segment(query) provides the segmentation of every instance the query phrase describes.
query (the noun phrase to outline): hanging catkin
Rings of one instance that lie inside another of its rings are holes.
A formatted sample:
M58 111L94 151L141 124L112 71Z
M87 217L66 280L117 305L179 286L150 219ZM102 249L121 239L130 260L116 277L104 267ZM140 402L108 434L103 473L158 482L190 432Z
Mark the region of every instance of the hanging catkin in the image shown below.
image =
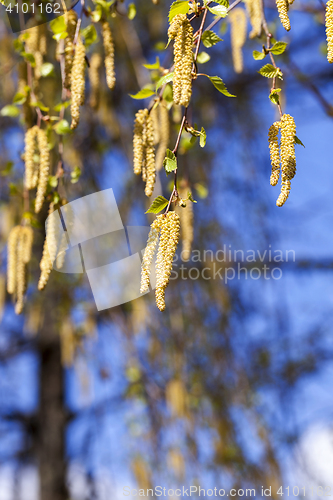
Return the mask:
M275 186L278 182L280 174L280 156L278 136L280 126L280 122L275 122L269 129L268 137L270 153L271 165L271 170L270 185Z
M327 58L329 63L333 63L333 0L329 0L326 5L325 24L326 28L327 48Z
M67 35L64 42L64 51L65 55L64 56L65 64L64 87L69 90L71 86L71 75L74 53L74 47L73 43L75 35L77 22L77 15L74 10L66 11L65 17L66 23L66 27Z
M72 121L71 124L71 129L75 129L79 123L80 113L80 106L84 103L85 91L85 47L79 34L75 52L71 74L71 97L72 95L71 112Z
M142 171L142 166L144 158L143 130L145 126L146 118L148 114L148 109L143 109L145 110L140 110L136 113L135 118L134 126L133 149L133 158L134 172L136 175L140 175Z
M115 75L114 52L114 44L111 30L108 22L104 21L102 24L102 29L103 43L105 55L105 61L106 79L108 87L112 90L115 86L116 80Z
M280 19L281 22L285 30L289 31L291 27L289 18L288 13L289 5L288 0L276 0L276 4Z
M249 36L251 39L257 37L261 35L262 27L262 17L261 4L261 0L246 0L246 6L247 10L250 20L252 28L251 32L250 32Z
M173 99L175 104L182 105L186 107L188 106L191 98L192 90L192 75L193 53L193 29L185 14L177 14L171 22L168 32L169 39L174 39L174 64L173 87Z
M40 46L41 34L42 34L40 25L34 27L27 30L28 35L29 35L25 43L25 48L26 52L33 55L35 60L34 71L34 75L37 81L41 76L40 70L43 63L43 55Z
M146 155L145 159L146 175L146 182L145 193L148 198L152 195L156 178L155 159L154 138L153 125L151 115L149 114L146 121Z
M102 60L102 56L98 53L94 53L91 57L90 62L90 66L88 70L88 73L90 85L90 96L89 103L91 107L95 109L98 108L99 103L100 91L99 93L100 87L100 83L99 70L101 66Z
M160 220L158 217L152 224L150 230L146 247L144 252L141 269L141 282L140 293L145 293L149 291L151 266L153 261L157 246L160 228Z
M14 294L16 289L17 264L17 246L21 228L21 226L15 226L11 231L9 235L8 242L8 249L7 280L7 290L9 294Z
M42 258L40 264L41 273L38 285L38 290L43 290L47 284L53 265L57 252L56 222L56 218L51 216L55 209L54 207L54 203L51 203L49 207L48 217L46 225L46 235L44 243L43 252Z
M241 73L243 70L243 57L242 48L244 45L246 40L246 36L247 22L245 10L241 8L236 8L230 12L229 17L229 21L231 25L231 37L232 57L234 69L236 73Z
M42 207L45 197L50 167L50 157L48 143L46 134L44 130L39 128L37 132L37 142L40 156L40 160L38 181L36 198L35 207L35 212L39 213Z
M154 140L153 121L147 109L145 109L137 112L135 117L133 143L133 159L134 173L138 175L141 173L143 181L146 182L145 193L149 198L152 194L156 178L155 155Z
M170 132L170 127L168 109L162 102L158 107L158 114L159 120L158 124L159 132L159 145L156 154L156 171L161 170L165 156L167 148L169 144Z
M280 146L281 168L281 177L282 183L281 192L276 203L279 207L283 206L289 196L291 184L290 181L295 176L296 170L295 145L296 127L293 117L287 114L284 114L281 119L281 142Z
M38 131L38 126L34 126L27 130L25 136L25 151L24 155L25 161L25 185L28 190L35 188L37 184L38 174L38 170L35 165L34 158L35 151L36 147L36 139Z
M191 250L193 239L193 204L190 200L186 200L186 204L186 206L180 207L178 211L180 218L181 230L182 250L181 254L182 260L187 261L190 259L191 254ZM187 186L179 190L180 198L186 199L188 192Z
M173 260L178 244L180 232L180 224L179 215L172 211L158 216L160 224L160 238L156 261L156 288L155 292L157 308L161 311L165 310L165 290L169 282L171 273Z

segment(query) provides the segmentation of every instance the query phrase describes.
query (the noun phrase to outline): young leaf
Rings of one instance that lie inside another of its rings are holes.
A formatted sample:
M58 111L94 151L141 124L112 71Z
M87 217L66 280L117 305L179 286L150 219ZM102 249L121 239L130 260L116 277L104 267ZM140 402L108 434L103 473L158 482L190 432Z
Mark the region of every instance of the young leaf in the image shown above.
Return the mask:
M227 7L226 7L223 5L219 5L212 7L210 7L207 5L208 10L214 15L222 18L226 17L228 12Z
M173 79L173 72L171 72L160 78L161 79L157 82L156 87L156 91L165 84L171 82Z
M253 53L253 58L256 60L261 60L265 58L266 54L262 52L260 52L256 50L254 50Z
M41 76L46 77L50 76L54 74L54 67L52 63L50 63L46 62L41 65L40 72Z
M155 93L153 90L146 88L145 89L141 89L137 94L133 95L134 94L129 94L131 98L136 99L138 100L143 99L150 97Z
M184 0L178 0L174 2L171 5L169 12L169 23L171 23L172 19L178 14L187 14L190 8L189 3L187 0L183 1Z
M212 58L205 52L200 52L197 57L197 61L199 64L203 64L209 61Z
M208 76L208 77L213 84L216 89L224 95L228 97L236 97L236 96L229 93L223 81L220 77L216 76L211 76L213 77Z
M305 147L301 140L295 135L294 137L295 143L296 144L303 146L305 149Z
M270 99L272 103L277 104L279 104L279 95L277 91L275 90L274 90L270 93L269 98Z
M47 107L40 101L34 101L36 102L31 102L31 106L40 108L41 111L47 112L49 111L49 107Z
M158 196L153 202L151 206L149 208L146 213L154 213L156 214L163 210L168 204L168 200L162 196Z
M6 105L6 106L2 108L0 114L3 116L15 117L19 115L20 114L20 110L14 105Z
M37 66L36 65L35 59L34 55L30 53L22 52L21 54L28 63L33 67Z
M192 203L196 203L198 202L194 200L191 192L189 190L188 194L188 198L187 199L191 201Z
M58 185L58 178L55 176L49 176L48 183L51 188L56 188Z
M288 44L285 42L277 42L271 47L270 52L275 55L279 55L283 53L285 50Z
M258 72L259 73L263 76L269 78L273 78L277 76L278 76L280 70L277 68L276 68L271 64L267 64L263 66Z
M144 67L151 70L155 69L159 69L160 67L160 62L159 57L156 57L156 62L152 64L143 64Z
M206 143L206 132L204 128L202 127L201 129L199 143L201 148L205 147Z
M132 20L135 18L136 14L136 7L134 3L130 3L132 4L129 4L128 9L128 14L127 14L129 19Z
M76 166L72 172L71 173L71 183L74 184L78 182L80 178L82 172L81 171L80 167Z
M208 48L212 47L213 46L222 40L215 32L208 30L207 30L203 32L202 37L202 41L205 47Z
M177 169L177 159L173 152L171 150L167 149L166 152L166 156L163 162L163 166L166 172L169 173Z
M64 135L72 131L71 130L69 123L66 121L68 120L62 119L64 120L60 120L54 127L55 132L60 135Z
M54 34L62 33L62 32L66 31L66 25L65 16L60 16L51 21L50 24L49 23L51 29Z
M71 106L71 100L63 102L62 102L58 104L53 108L55 112L60 112L60 111L62 107L66 109L70 104Z
M214 0L214 2L227 8L229 7L229 1L227 0Z
M13 104L16 104L20 105L26 102L26 95L21 93L16 93L13 99Z
M89 48L90 46L91 45L97 41L97 32L95 26L91 24L92 25L89 25L82 30L82 36L83 34L85 40L85 44L86 48Z
M197 182L194 186L197 192L198 196L202 199L203 199L207 198L208 194L209 193L207 188L205 185L198 183Z

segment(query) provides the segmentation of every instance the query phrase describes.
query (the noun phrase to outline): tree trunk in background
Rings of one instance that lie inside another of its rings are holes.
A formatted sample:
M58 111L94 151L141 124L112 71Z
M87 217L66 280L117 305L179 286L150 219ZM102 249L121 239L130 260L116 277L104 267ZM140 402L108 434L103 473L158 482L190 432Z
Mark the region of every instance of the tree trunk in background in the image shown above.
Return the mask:
M66 426L66 413L64 397L64 374L61 359L60 337L55 327L57 323L47 312L39 335L40 362L39 385L40 389L39 396L38 429L37 455L39 470L40 492L40 500L69 500L66 484L65 436Z

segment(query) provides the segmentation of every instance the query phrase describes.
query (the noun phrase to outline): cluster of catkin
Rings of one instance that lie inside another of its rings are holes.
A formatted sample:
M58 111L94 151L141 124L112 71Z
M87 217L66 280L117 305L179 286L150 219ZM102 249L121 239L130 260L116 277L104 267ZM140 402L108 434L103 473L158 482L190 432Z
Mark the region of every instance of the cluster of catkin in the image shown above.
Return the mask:
M276 0L276 4L280 19L281 23L286 30L289 31L291 27L289 18L288 14L289 6L290 5L292 4L294 0Z
M134 125L133 148L133 157L134 173L138 175L142 174L142 180L146 183L145 190L146 196L150 197L153 192L156 176L155 154L153 121L148 109L143 109L136 113Z
M333 63L333 0L329 0L326 5L326 9L325 22L326 27L327 47L327 58L329 63Z
M85 54L86 56L85 47L79 34L75 50L75 52L71 72L71 114L72 120L71 125L71 129L75 129L79 123L80 113L80 106L84 104L85 98Z
M141 272L141 284L140 293L145 293L149 290L151 265L153 261L158 242L159 243L156 260L156 287L155 294L157 307L161 311L165 311L165 291L169 283L172 267L173 260L178 244L180 233L180 219L178 214L172 210L167 213L159 215L152 224L148 238L147 245L144 253Z
M231 25L231 39L232 57L234 69L236 73L241 73L243 70L243 57L242 48L244 45L246 40L247 26L247 19L245 10L242 8L236 8L230 12L229 17L229 21Z
M283 206L289 196L291 184L291 179L295 176L296 170L295 145L296 127L293 117L287 114L284 114L279 122L276 122L270 127L268 136L270 152L271 164L272 169L271 174L270 183L273 187L277 184L280 176L280 169L281 171L281 191L276 203L279 207ZM279 129L281 133L280 146L278 137Z
M64 42L64 60L65 64L64 87L69 90L71 86L71 76L74 54L74 39L76 31L77 23L77 15L74 9L66 12L65 16L66 24L66 29L67 35Z
M250 39L261 36L262 26L262 11L261 0L246 0L245 2L248 15L251 23L252 29L249 35Z
M188 106L191 98L192 90L192 76L193 54L193 29L185 14L178 14L173 18L168 31L168 35L169 39L174 39L174 64L173 87L173 99L175 104L178 105Z
M35 126L27 130L25 137L25 185L28 190L33 189L37 187L37 191L35 205L35 211L37 214L41 210L45 197L50 167L50 156L46 132L37 126ZM39 161L35 162L35 155L37 152L39 156Z
M22 312L24 303L24 296L26 289L26 265L30 262L33 240L33 229L29 226L23 226L19 225L14 227L9 234L8 247L7 281L7 289L8 293L13 295L16 303L15 307L15 311L18 315Z
M159 147L156 152L156 171L161 170L165 156L166 150L168 146L170 137L170 127L168 110L165 104L162 101L157 107L153 107L151 114L153 123L154 139L154 144Z

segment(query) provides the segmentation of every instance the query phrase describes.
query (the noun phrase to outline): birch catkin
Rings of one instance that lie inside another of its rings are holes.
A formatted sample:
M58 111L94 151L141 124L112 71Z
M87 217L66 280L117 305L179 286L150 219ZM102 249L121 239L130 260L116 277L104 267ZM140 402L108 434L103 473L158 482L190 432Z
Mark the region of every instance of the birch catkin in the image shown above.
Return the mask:
M74 9L66 12L65 18L66 20L66 27L67 35L64 42L64 51L65 53L64 57L65 61L65 70L64 87L69 90L71 86L71 74L73 62L74 52L74 47L73 43L75 35L77 22L77 15Z
M278 182L280 174L280 156L278 136L280 126L280 122L276 122L269 128L269 132L268 136L270 153L271 165L271 170L270 185L275 186Z
M247 10L250 20L252 28L251 32L250 32L249 36L251 39L257 37L261 35L262 25L262 17L261 4L261 0L246 0L246 6Z
M147 197L151 196L153 192L156 177L155 160L154 137L152 118L148 114L146 122L146 154L145 158L146 176L146 182L145 193Z
M333 63L333 0L329 0L326 5L325 24L326 28L327 48L327 58L329 63Z
M231 37L232 57L234 69L236 73L241 73L243 70L243 60L242 47L244 46L246 39L246 34L247 22L245 10L241 8L236 8L230 12L229 16L229 20L231 25Z
M103 43L105 54L105 59L106 79L108 87L112 90L115 86L116 80L115 75L114 52L114 44L111 30L108 22L104 21L102 24L102 29Z
M165 156L166 150L169 144L170 132L170 127L168 109L162 102L157 108L159 112L158 114L159 120L158 124L159 132L159 145L156 154L156 171L161 170Z
M280 207L284 205L289 196L291 185L291 179L295 176L296 170L295 145L296 127L293 117L287 114L284 114L281 119L280 125L281 131L280 156L281 160L281 191L276 203Z
M35 212L39 213L42 207L44 201L47 185L50 167L50 159L48 143L46 134L43 129L38 129L37 134L37 140L40 157L39 175L38 179L37 192L35 206Z
M72 68L71 77L71 91L72 95L71 112L72 120L71 125L71 129L75 129L79 123L80 113L80 106L84 103L85 91L85 47L79 35L76 47L75 52Z
M134 126L133 149L133 156L134 172L136 175L140 175L142 171L142 166L144 158L144 154L143 131L145 126L146 118L148 114L148 109L143 109L145 110L140 110L136 113L135 118Z
M182 260L187 261L190 259L191 254L191 250L193 239L193 204L190 200L186 200L186 206L180 207L178 212L180 216L181 234L182 246L182 250L181 254ZM187 198L187 188L182 188L179 192L180 196L185 199Z
M38 126L34 126L27 130L25 136L25 151L24 155L25 161L25 185L28 190L32 189L36 187L38 175L38 169L37 171L37 176L35 166L34 157L36 146L36 139L38 131Z
M289 31L291 27L289 18L288 13L289 5L288 0L276 0L276 4L280 19L281 22L285 30Z
M156 177L155 155L153 121L147 109L137 111L134 125L133 148L133 157L134 173L138 175L141 173L143 181L146 182L145 193L149 198L152 195Z
M56 222L55 217L49 217L55 210L54 203L51 203L49 207L49 213L48 211L49 218L47 219L46 228L46 235L44 243L43 252L42 258L40 264L41 275L38 284L38 290L43 290L47 284L53 265L53 263L56 257L57 251Z
M150 230L146 247L144 252L141 269L141 279L140 294L145 293L149 291L150 279L151 266L153 261L157 246L160 229L160 219L157 218L152 224Z
M88 71L90 86L90 98L89 103L91 107L95 109L98 108L99 100L99 92L100 86L99 71L102 61L101 55L98 53L94 53L90 60L90 66Z
M174 45L174 64L173 87L173 95L174 103L179 105L188 106L191 98L192 90L192 75L193 53L193 29L185 14L178 14L173 19L169 28L168 33L169 38L175 40Z
M15 226L11 231L9 235L8 244L8 249L7 280L7 290L9 294L14 294L16 289L17 264L17 246L20 234L21 226Z

